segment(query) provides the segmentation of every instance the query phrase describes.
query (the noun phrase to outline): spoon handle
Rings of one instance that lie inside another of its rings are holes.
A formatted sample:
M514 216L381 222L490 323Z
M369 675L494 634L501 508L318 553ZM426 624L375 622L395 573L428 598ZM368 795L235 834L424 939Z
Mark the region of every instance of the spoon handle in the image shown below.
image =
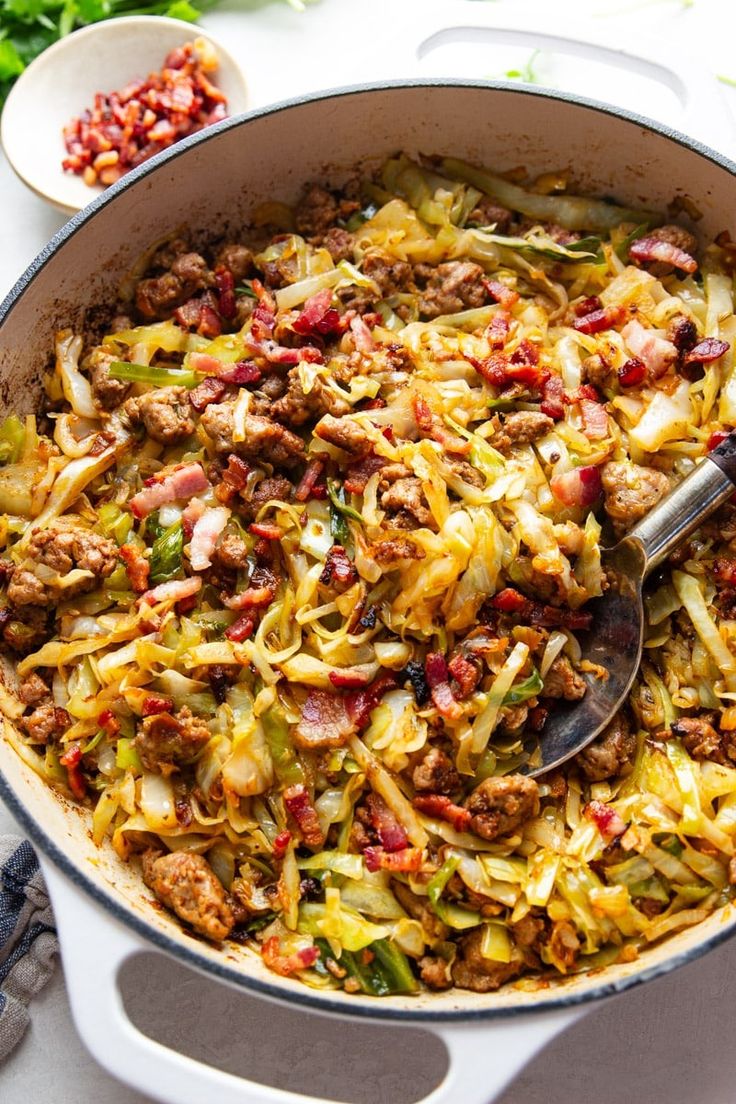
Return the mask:
M644 576L648 575L658 565L713 512L733 495L736 484L736 430L726 438L676 487L657 504L627 535L627 542L633 540L640 544L645 554Z

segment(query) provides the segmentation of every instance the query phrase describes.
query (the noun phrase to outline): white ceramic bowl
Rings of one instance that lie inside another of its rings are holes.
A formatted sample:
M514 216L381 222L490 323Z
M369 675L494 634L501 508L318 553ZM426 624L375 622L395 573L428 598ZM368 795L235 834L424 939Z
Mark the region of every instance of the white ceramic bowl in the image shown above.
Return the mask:
M229 116L242 112L247 106L246 83L239 66L219 41L196 25L174 19L152 16L133 16L92 24L60 40L35 59L19 78L8 97L0 123L0 136L8 161L21 180L38 195L66 213L74 213L96 198L102 187L86 185L81 176L63 172L62 161L66 154L61 130L73 118L92 105L95 93L118 90L132 80L160 70L165 57L173 48L203 36L216 48L220 65L212 80L226 95Z

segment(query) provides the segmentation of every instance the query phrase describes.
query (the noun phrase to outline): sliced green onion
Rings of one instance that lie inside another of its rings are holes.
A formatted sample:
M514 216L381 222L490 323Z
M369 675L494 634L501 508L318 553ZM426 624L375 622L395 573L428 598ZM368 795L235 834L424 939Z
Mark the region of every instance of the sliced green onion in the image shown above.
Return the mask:
M178 520L156 538L153 544L150 561L150 581L155 584L170 581L180 574L182 567L182 554L184 539L182 522Z
M109 373L110 377L119 380L160 385L178 385L190 388L195 387L202 378L201 374L178 368L167 368L120 361L112 361Z

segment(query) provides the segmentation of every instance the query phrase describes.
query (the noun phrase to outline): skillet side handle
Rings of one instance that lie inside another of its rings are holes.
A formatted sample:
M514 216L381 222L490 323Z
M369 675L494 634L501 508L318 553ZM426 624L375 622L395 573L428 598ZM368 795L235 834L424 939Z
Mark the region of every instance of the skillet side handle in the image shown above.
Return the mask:
M324 1100L258 1084L201 1063L158 1043L139 1031L127 1016L118 986L118 974L125 961L140 952L156 949L113 918L56 870L47 858L40 858L54 910L72 1015L80 1037L96 1061L114 1077L163 1104L203 1104L214 1100L219 1104L325 1104ZM528 1060L550 1040L584 1013L579 1007L495 1023L481 1022L466 1024L420 1024L413 1020L412 1026L425 1026L442 1040L448 1051L448 1071L441 1084L418 1104L490 1104ZM325 1030L329 1032L329 1017L325 1016ZM380 1004L375 1019L380 1023ZM391 1020L393 1028L402 1026Z

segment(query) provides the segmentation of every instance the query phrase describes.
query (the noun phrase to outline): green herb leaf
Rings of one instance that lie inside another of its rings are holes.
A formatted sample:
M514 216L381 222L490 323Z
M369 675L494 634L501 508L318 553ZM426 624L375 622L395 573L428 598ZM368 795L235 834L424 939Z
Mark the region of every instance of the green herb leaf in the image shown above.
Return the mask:
M182 566L182 553L184 541L183 528L181 521L177 521L156 538L152 547L150 562L150 581L156 584L168 581L176 577L180 574Z

